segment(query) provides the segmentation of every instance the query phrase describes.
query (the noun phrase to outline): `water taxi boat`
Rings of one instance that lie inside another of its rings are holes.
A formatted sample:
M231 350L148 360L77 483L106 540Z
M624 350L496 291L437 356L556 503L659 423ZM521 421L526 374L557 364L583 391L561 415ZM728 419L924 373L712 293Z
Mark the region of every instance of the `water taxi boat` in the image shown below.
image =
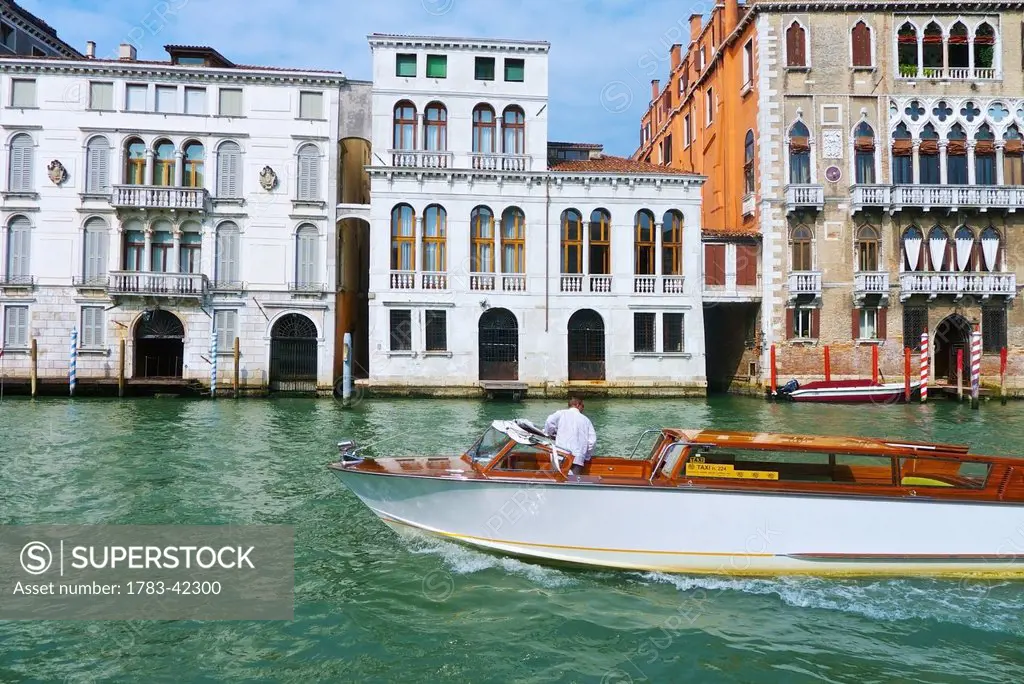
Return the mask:
M852 380L818 381L800 385L794 380L777 390L776 394L778 398L799 402L861 403L891 404L906 402L906 387L904 383L889 383L877 382L870 379L856 379ZM915 380L910 383L911 397L919 396L920 380Z
M969 575L1024 578L1024 460L970 454L967 446L898 440L667 428L645 431L627 457L593 457L580 477L570 473L571 459L529 421L495 421L467 452L457 456L368 458L351 441L339 443L340 461L329 465L348 488L383 521L396 528L410 528L489 551L535 560L584 566L661 572L751 575Z

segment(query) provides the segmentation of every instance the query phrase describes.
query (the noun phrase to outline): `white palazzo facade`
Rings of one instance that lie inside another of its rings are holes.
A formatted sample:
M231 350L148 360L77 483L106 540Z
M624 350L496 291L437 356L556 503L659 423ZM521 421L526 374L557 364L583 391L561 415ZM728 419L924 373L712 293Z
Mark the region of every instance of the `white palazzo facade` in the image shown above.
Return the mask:
M92 44L83 59L12 57L0 59L2 158L0 165L0 309L6 377L27 377L34 340L39 378L67 379L72 331L78 333L78 382L117 379L121 339L126 340L125 373L128 380L177 379L210 383L212 360L217 360L220 387L232 384L235 339L239 344L239 373L242 390L290 389L329 390L333 387L336 175L339 102L347 85L343 74L236 66L212 49L168 46L167 62L138 61L133 47L123 44L119 61L94 59Z
M377 35L370 36L373 58L369 336L369 389L383 393L470 395L514 385L533 393L556 396L575 391L629 395L703 395L706 391L704 336L700 281L700 192L703 178L595 152L583 145L550 144L547 139L548 103L548 43Z

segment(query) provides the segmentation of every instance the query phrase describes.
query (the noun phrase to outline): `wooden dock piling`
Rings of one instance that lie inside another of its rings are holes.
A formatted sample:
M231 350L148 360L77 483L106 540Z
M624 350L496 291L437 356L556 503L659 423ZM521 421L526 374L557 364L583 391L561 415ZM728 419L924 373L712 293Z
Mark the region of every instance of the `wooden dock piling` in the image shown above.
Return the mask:
M826 383L831 381L830 362L830 348L827 344L824 347L824 374Z
M912 393L911 388L911 369L912 351L910 347L904 347L904 385L905 401L909 403L911 400Z
M237 399L239 397L240 351L240 340L237 336L234 338L233 351L233 397Z
M32 338L30 344L30 394L33 399L37 396L37 382L38 378L37 371L37 359L38 357L37 342L36 338Z
M125 391L125 368L126 346L126 341L122 335L119 341L118 374L118 397L124 397Z

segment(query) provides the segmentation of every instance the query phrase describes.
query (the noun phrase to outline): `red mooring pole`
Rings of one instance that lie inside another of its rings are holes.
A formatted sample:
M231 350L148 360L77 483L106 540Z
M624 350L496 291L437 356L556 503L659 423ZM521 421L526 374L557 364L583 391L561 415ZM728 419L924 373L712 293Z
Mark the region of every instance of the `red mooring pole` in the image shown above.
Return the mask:
M771 392L774 396L777 388L776 350L776 347L773 343L770 347L770 384Z
M904 383L905 401L909 403L911 399L911 377L912 355L912 351L910 347L905 347L904 352Z
M831 380L830 363L830 348L827 344L824 348L824 373L825 381L828 382Z
M872 361L872 377L873 383L877 384L879 379L879 366L878 345L871 345Z

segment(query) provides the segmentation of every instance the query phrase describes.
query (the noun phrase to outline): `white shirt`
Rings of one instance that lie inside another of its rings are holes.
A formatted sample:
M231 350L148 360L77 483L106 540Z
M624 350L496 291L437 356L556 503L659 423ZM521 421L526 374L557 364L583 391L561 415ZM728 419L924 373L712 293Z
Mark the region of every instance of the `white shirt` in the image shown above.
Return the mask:
M574 464L582 466L591 458L593 450L596 444L596 433L591 421L576 408L574 407L557 411L547 418L544 429L545 434L555 438L555 446L573 454Z

